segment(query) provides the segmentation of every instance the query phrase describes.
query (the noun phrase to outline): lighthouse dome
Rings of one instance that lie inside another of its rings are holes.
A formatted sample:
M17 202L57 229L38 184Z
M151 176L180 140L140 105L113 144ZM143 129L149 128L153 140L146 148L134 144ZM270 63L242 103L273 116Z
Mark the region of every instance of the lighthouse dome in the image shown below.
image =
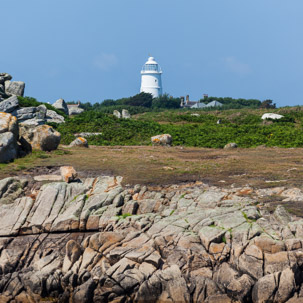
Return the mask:
M151 72L162 73L161 69L157 62L155 61L154 57L150 56L146 62L143 66L142 70L143 74L145 72Z

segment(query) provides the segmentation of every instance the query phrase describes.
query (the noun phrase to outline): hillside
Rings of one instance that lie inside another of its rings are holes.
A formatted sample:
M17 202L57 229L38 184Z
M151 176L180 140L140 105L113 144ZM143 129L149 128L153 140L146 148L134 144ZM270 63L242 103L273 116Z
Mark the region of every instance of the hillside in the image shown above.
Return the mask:
M251 109L249 108L233 110L214 110L210 111L198 110L187 110L177 109L173 110L153 111L133 115L131 119L119 119L110 114L89 110L80 115L66 120L66 123L58 126L54 125L62 135L62 144L68 144L74 139L74 133L87 132L102 132L102 135L97 136L93 136L88 139L89 144L98 145L150 145L150 137L163 133L169 133L173 138L173 146L180 146L202 147L213 148L223 148L227 143L234 142L240 147L248 148L263 145L270 147L276 146L281 147L303 147L303 134L302 130L303 116L303 107L286 107L288 108L270 109ZM262 121L261 116L267 112L279 113L285 117L280 120L272 121ZM219 119L221 124L216 124Z

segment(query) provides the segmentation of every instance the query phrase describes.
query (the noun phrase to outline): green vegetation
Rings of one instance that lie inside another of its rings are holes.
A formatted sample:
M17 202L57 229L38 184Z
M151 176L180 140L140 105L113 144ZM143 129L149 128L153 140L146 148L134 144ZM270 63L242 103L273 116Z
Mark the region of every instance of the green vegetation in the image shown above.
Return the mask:
M226 144L230 142L235 142L240 147L255 147L260 145L286 147L303 147L303 111L301 107L276 109L271 111L286 116L282 119L273 121L262 121L261 116L267 110L263 109L258 109L224 110L209 112L198 110L194 111L200 116L192 116L193 110L168 110L160 112L148 112L134 116L132 119L118 119L110 114L106 114L101 112L87 111L82 114L75 117L66 119L66 123L55 126L62 136L61 144L69 144L74 138L74 133L83 132L102 132L102 135L94 136L88 138L88 143L92 145L150 145L150 137L159 134L168 133L172 135L174 145L214 148L222 148ZM221 124L217 124L217 119L221 119Z
M128 217L133 216L129 213L124 213L126 214L116 216L118 220L118 221L122 219L126 219Z
M95 112L111 113L115 110L122 111L122 109L127 109L131 114L135 114L142 113L150 111L160 111L166 109L173 109L180 108L180 104L181 102L180 98L174 98L166 94L157 98L152 98L152 94L142 92L142 93L136 95L128 98L123 98L116 100L109 99L99 103L92 104L88 102L86 103L81 103L81 107L89 112L91 110ZM76 104L76 102L67 102L70 104Z
M259 100L255 99L244 99L242 98L236 99L229 97L204 97L206 98L200 100L200 102L207 104L213 101L217 101L224 105L220 107L215 108L218 109L231 109L252 108L259 108L264 103ZM202 110L210 111L215 109L213 108L206 108Z

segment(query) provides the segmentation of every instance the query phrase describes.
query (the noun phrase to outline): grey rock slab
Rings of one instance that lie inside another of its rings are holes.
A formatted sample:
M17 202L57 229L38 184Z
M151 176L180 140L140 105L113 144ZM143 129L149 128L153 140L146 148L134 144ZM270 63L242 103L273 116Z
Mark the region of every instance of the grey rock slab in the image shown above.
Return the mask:
M62 221L62 213L65 207L70 204L73 199L77 200L76 196L81 194L86 191L86 190L82 184L72 183L74 184L68 184L62 182L58 183L54 183L43 185L38 195L34 206L27 220L27 222L23 227L23 229L29 230L34 233L45 231L49 231L52 229L52 225L54 221L58 222L61 218ZM76 213L77 209L74 210Z
M2 218L0 221L0 236L8 236L17 235L20 229L25 222L34 202L30 197L25 197L21 198L18 198L14 203L10 204L5 204L0 206L0 217Z
M46 117L47 109L45 105L38 105L40 106L36 107L36 119L39 119L44 120Z
M217 243L221 243L223 235L227 232L223 229L216 226L204 226L206 227L202 227L199 232L199 236L204 247L208 250L209 248L210 243L214 242Z
M235 212L227 214L229 215L224 215L217 217L213 217L213 221L214 220L216 225L223 228L228 229L233 228L242 224L246 222L246 220L242 212L241 211L237 211Z
M252 299L254 303L269 302L271 301L274 302L274 298L275 292L278 286L278 283L279 277L281 273L277 273L275 274L267 275L259 279L255 285L254 285L252 293Z
M38 182L52 181L57 182L62 181L62 176L60 175L37 175L39 176L34 176L34 180Z
M9 132L5 132L7 133L1 133L0 136L0 163L3 163L8 162L16 158L18 154L18 148L16 139L13 133Z
M197 199L198 205L199 207L208 208L213 208L217 206L217 205L223 198L223 197L227 194L221 191L214 191L208 190L210 191L206 191L200 195Z
M25 87L25 83L21 81L12 81L7 84L9 85L5 85L5 92L8 94L19 96L23 96L24 94Z
M47 122L56 123L60 124L65 122L65 121L64 117L56 113L55 111L51 110L47 110L46 113L45 119Z
M0 102L0 112L4 112L9 113L13 112L19 105L19 102L16 96L13 96Z

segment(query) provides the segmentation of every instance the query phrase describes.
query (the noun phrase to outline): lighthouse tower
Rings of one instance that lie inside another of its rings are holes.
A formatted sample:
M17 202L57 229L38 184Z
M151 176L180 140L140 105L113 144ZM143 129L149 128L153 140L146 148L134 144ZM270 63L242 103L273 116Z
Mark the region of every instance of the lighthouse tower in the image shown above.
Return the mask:
M147 62L144 65L141 71L141 87L140 92L151 93L154 98L156 98L162 95L162 84L161 77L162 71L158 64L155 60L154 57L149 57Z

